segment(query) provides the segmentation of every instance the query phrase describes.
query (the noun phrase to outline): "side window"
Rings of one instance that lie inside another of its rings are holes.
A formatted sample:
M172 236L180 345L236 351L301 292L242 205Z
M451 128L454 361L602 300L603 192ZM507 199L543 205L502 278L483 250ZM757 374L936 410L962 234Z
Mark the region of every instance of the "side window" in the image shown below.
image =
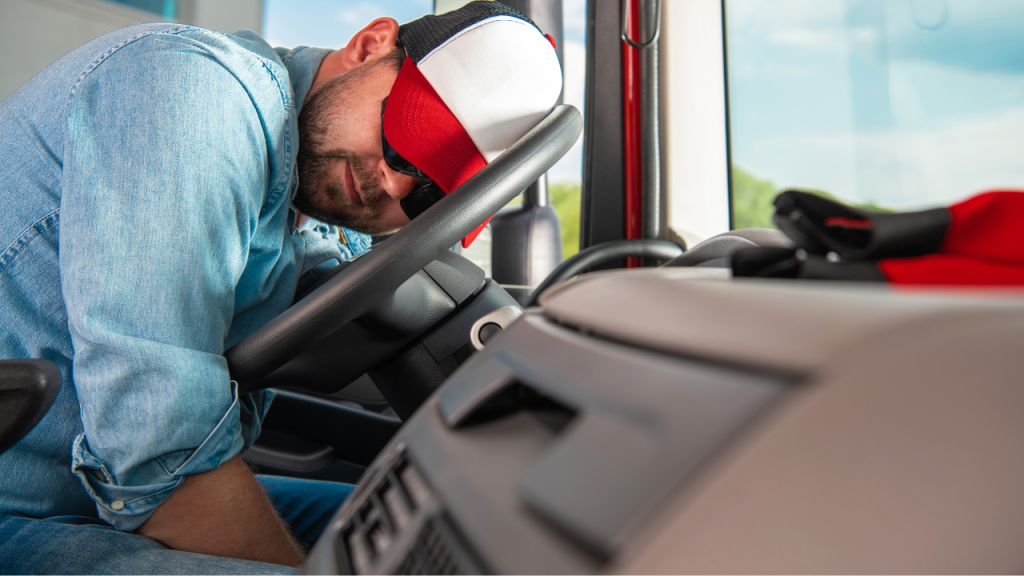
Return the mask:
M310 0L263 0L263 18L261 35L272 45L291 48L300 45L339 49L345 46L351 37L364 26L377 17L390 16L403 23L433 12L433 0L382 0L374 2L361 2Z
M548 173L549 200L559 215L563 241L563 257L568 258L579 252L582 167L582 151L584 139L582 134L573 147ZM582 114L584 110L584 96L586 61L586 2L582 0L563 0L564 66L563 72L564 80L563 102L575 106Z
M726 0L725 21L729 112L732 215L734 228L771 226L772 196L787 188L814 190L866 208L907 209L946 204L989 188L1024 187L1024 17L1024 3L1008 0Z
M583 135L575 144L547 173L548 199L558 214L562 233L563 258L568 258L579 252ZM580 112L584 112L584 99L586 59L586 0L562 0L564 65L563 69L564 87L562 99L563 103L574 105ZM470 247L468 257L486 270L490 270L489 256L482 253L489 249L489 229ZM456 9L466 4L471 0L434 0L434 13L442 13ZM508 206L521 205L522 198L515 198Z
M178 4L177 0L109 0L115 3L132 7L158 16L166 20L171 20L178 17Z

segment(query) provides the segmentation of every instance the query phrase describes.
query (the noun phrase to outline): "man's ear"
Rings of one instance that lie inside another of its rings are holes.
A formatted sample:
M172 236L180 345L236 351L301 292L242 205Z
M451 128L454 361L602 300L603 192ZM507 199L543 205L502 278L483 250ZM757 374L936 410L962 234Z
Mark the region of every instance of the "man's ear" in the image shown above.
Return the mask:
M343 66L350 69L377 59L390 53L394 48L398 40L399 25L395 19L388 17L382 17L374 20L352 37L349 42L342 50L342 58Z

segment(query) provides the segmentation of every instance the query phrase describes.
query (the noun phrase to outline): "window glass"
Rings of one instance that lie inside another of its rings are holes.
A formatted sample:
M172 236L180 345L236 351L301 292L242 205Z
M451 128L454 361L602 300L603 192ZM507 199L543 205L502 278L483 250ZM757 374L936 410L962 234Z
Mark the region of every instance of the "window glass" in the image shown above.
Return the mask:
M563 258L568 258L579 252L580 228L583 135L581 135L572 148L547 172L549 201L558 215L562 236ZM564 57L563 76L563 103L575 106L583 114L584 104L586 57L586 0L563 0L563 53ZM516 197L508 206L520 205L523 199Z
M157 15L166 20L170 20L177 17L177 4L176 0L109 0L119 4L125 5Z
M1024 187L1024 2L1013 0L727 0L726 19L733 214L733 227L770 226L771 197L783 188L815 189L855 204L896 209L910 209L949 203L989 188Z
M582 150L584 139L583 134L561 160L555 164L548 173L549 200L559 215L563 241L563 256L567 258L579 252L582 167ZM575 106L582 114L584 110L586 55L585 35L586 31L586 0L563 0L564 83L563 102Z
M375 18L389 16L401 23L413 20L423 15L433 13L433 0L369 0L355 1L321 0L264 0L264 12L262 36L273 46L292 47L302 45L330 48L343 48L352 36Z

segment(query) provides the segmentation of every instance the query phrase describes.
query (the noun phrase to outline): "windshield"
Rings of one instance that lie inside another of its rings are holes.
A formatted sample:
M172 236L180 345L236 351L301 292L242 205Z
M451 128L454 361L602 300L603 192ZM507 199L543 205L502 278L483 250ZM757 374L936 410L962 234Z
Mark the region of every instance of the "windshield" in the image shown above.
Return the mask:
M734 228L770 226L771 199L778 190L793 188L817 190L849 202L875 208L908 209L949 203L986 189L1024 186L1024 3L1016 0L728 0L725 12Z

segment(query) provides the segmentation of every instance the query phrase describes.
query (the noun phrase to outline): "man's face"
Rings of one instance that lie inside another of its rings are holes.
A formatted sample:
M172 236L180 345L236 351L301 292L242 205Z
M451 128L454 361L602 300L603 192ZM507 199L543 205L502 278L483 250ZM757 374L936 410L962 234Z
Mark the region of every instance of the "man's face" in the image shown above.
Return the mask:
M381 141L381 103L388 95L398 73L397 64L386 58L360 66L327 81L306 99L299 118L298 189L294 203L299 210L316 219L373 235L386 235L396 231L409 221L399 203L418 182L417 178L400 174L390 169L384 162Z

